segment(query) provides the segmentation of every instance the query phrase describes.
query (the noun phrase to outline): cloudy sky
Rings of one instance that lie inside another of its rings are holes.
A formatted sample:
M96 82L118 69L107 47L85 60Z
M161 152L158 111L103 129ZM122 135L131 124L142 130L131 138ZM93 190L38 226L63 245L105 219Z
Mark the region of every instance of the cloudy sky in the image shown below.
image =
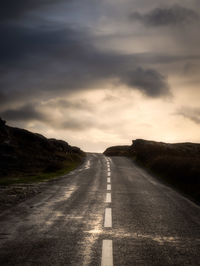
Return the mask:
M200 142L200 36L199 32L200 24L200 0L173 0L169 1L159 0L30 0L2 0L0 11L0 115L10 125L20 127L52 137L65 140L72 144L80 147L86 151L102 151L109 146L119 144L130 144L132 139L141 138L170 142L181 142L185 141Z

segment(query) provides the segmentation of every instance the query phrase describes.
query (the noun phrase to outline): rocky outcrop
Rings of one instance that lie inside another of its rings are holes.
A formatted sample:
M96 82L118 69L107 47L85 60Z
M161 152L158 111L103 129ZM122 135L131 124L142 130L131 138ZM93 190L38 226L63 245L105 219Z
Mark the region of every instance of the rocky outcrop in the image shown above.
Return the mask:
M142 139L138 139L133 141L131 146L130 147L130 153L136 156L138 160L145 162L149 161L149 159L154 158L160 156L172 156L191 157L199 157L200 155L200 144L192 143L180 143L170 144L162 142L150 141L144 140Z
M104 152L105 155L110 156L129 156L130 152L130 146L114 146L107 148Z
M15 128L6 125L5 121L0 118L0 177L3 176L24 172L29 174L35 172L56 170L62 168L66 161L73 161L80 160L84 157L84 153L79 148L70 146L67 142L60 140L52 139L48 139L41 135L36 133L33 133L23 129Z
M132 145L128 146L112 147L108 148L104 153L105 155L112 156L126 156L131 158L140 165L144 167L153 173L159 178L163 180L177 188L190 196L194 199L200 201L200 144L192 143L180 143L170 144L161 142L149 141L141 139L137 139L132 142Z

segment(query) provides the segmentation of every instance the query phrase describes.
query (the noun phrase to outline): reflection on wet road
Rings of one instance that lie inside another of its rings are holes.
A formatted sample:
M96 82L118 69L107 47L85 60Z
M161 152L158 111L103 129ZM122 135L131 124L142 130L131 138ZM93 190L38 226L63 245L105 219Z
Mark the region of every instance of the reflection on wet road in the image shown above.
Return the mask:
M199 265L200 257L200 208L171 189L160 183L126 158L108 158L101 154L88 154L85 163L69 174L46 185L45 189L41 193L9 210L0 214L0 265L93 265L97 266L128 265L182 265Z

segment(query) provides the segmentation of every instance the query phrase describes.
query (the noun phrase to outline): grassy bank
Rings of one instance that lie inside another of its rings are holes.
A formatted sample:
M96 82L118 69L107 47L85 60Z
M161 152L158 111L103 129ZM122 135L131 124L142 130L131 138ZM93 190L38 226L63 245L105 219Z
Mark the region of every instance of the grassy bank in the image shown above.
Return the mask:
M111 147L107 149L104 153L109 156L127 156L161 180L187 195L195 201L200 202L200 144L190 143L184 143L170 144L159 142L142 140L138 139L139 140L135 140L131 146Z
M8 126L4 120L0 119L0 185L5 185L21 183L27 183L40 182L67 173L77 167L84 159L86 155L80 148L69 145L66 141L55 139L49 139L37 133L34 133L27 130Z
M66 174L67 174L77 168L82 162L82 160L78 160L80 161L66 162L61 169L47 172L39 172L35 174L31 173L28 174L22 173L13 174L13 175L0 178L0 187L1 185L5 186L24 183L22 184L28 184L42 182L50 180L63 175Z
M161 156L152 160L147 163L141 161L135 158L134 161L140 166L147 170L161 181L166 183L187 195L192 199L200 203L200 171L199 167L200 163L200 159L190 158L177 157L173 156L172 157L168 156Z

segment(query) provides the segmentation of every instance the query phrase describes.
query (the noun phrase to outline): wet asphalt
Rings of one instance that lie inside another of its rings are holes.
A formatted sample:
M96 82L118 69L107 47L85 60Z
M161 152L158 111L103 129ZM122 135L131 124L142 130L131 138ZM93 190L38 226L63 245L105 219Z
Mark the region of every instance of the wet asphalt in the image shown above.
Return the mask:
M112 240L113 248L113 264L117 266L134 265L157 266L180 265L196 266L200 265L200 207L190 201L171 188L161 183L126 158L120 157L107 158L110 166L111 192L112 203L106 203L108 168L105 155L92 153L88 155L84 164L74 171L67 175L48 183L41 193L26 201L0 214L0 265L76 265L91 265L100 266L102 259L102 240ZM112 209L112 227L104 228L105 211L108 207Z

